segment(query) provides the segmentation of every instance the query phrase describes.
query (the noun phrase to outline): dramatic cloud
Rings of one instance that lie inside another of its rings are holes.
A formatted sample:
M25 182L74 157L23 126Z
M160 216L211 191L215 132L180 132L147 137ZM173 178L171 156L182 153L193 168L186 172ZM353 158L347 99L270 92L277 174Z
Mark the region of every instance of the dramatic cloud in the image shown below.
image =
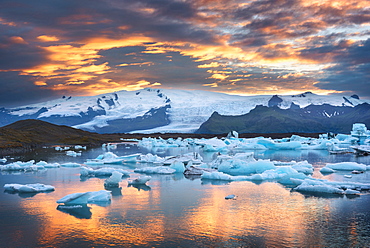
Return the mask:
M63 0L46 1L4 0L0 4L0 70L2 77L0 81L0 106L11 106L44 100L61 95L92 95L121 90L135 90L147 87L154 87L209 90L237 94L288 94L310 91L321 94L338 93L356 94L370 99L369 79L370 55L370 10L368 1L294 0L254 0L250 1L232 0L123 0L83 0L79 1Z

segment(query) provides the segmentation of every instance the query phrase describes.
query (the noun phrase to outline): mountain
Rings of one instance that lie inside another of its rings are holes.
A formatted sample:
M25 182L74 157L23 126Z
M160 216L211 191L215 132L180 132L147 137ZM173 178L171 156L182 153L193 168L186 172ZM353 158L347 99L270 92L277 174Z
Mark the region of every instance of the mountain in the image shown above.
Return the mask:
M239 96L213 92L201 91L157 89L145 89L136 91L122 91L94 96L72 97L64 97L51 101L8 109L0 107L0 126L7 125L16 121L28 119L36 119L60 125L65 125L84 130L101 133L127 133L131 132L146 133L154 133L158 132L167 133L193 133L216 112L221 115L234 116L247 114L257 106L261 105L267 107L277 107L281 109L301 109L311 105L319 105L328 104L332 106L346 106L351 108L364 103L370 103L370 101L362 100L357 96L346 96L336 95L326 96L318 95L308 92L297 95L284 96L280 95L271 96Z
M227 116L214 112L210 118L204 123L201 126L195 133L217 134L229 132L233 130L242 133L252 133L256 132L265 133L288 133L292 132L315 133L324 133L328 132L341 133L349 133L352 129L353 124L358 122L366 124L370 128L370 106L367 102L354 107L344 106L333 106L328 104L318 105L310 105L304 108L297 108L281 109L277 106L269 107L259 105L248 113L243 115L235 116Z

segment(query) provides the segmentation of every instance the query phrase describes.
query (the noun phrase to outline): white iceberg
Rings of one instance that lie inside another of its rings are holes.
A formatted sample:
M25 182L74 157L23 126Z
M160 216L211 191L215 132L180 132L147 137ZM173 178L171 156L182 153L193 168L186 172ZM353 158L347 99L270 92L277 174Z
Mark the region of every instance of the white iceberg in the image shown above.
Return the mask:
M81 164L76 163L72 162L68 162L66 163L60 164L61 167L81 167Z
M320 172L323 174L328 174L333 173L336 171L328 167L324 167L320 169Z
M239 159L228 159L230 160L225 160L220 163L218 167L218 171L226 173L232 175L246 175L258 173L261 173L267 170L274 169L276 168L274 164L271 161L267 160L261 160L250 162Z
M314 180L304 180L301 184L294 188L295 191L304 192L326 193L333 194L345 194L344 190L330 185L324 183L320 181Z
M218 171L213 172L209 172L203 171L205 172L201 175L201 179L214 180L231 181L243 181L248 180L251 178L248 176L234 176L221 172L216 172Z
M133 180L129 180L128 183L130 185L143 185L147 183L151 178L151 176L141 176Z
M7 191L25 193L34 193L50 191L54 191L55 189L55 187L54 186L37 183L35 184L24 184L26 185L18 184L6 184L4 185L4 189Z
M361 171L365 171L367 170L367 166L364 164L362 164L354 162L341 162L339 163L330 163L326 164L326 167L335 170L346 170L350 171L354 170Z
M137 168L133 171L139 173L154 174L172 174L176 172L176 170L168 167L169 166L152 166L154 167L149 167Z
M82 177L93 176L99 177L106 176L110 176L113 174L111 173L117 172L121 173L123 176L127 176L131 173L130 172L122 169L107 167L105 167L93 170L95 169L92 168L83 166L80 170L80 174Z
M66 196L56 201L60 204L71 205L78 205L92 203L109 203L111 200L112 196L111 191L103 190L99 191L90 192L78 193L73 193Z
M366 191L370 190L370 184L353 182L345 181L341 182L335 181L330 181L323 179L307 178L303 180L299 179L292 179L298 186L294 190L306 192L332 193L335 194L356 194L356 190L358 192L367 190Z
M68 151L66 151L66 155L69 156L75 157L80 156L83 154L80 152L78 152L70 150Z
M228 195L224 198L228 200L229 199L231 199L236 200L237 196L233 194L229 195Z
M117 171L113 171L111 176L107 179L105 180L104 185L106 187L111 188L115 187L119 187L119 182L121 182L123 174Z
M5 158L3 158L1 159L0 160L1 163L6 163L7 161L7 159Z

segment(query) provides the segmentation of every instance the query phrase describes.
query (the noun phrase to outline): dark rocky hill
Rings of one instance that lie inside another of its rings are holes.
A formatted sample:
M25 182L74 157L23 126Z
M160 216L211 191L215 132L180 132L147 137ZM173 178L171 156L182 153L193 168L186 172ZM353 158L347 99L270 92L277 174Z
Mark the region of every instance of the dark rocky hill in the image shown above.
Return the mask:
M363 123L370 128L370 104L364 103L354 107L338 106L334 106L326 104L322 105L310 105L304 108L297 108L281 109L277 107L268 107L259 105L248 113L244 115L234 116L224 116L214 112L210 118L200 126L196 133L214 134L225 133L232 131L236 131L240 133L289 133L293 132L314 133L324 133L328 132L341 133L350 133L353 123Z

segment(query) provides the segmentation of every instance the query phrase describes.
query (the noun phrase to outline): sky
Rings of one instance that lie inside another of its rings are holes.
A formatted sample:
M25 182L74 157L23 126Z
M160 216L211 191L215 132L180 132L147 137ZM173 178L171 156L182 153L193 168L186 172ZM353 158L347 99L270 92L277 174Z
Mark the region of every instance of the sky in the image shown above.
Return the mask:
M0 107L12 107L54 99L63 96L80 96L95 95L123 90L133 90L152 88L203 90L242 95L296 94L308 91L318 94L356 94L362 98L370 99L370 5L368 0L347 0L343 1L323 0L254 0L248 1L228 0L35 0L0 0Z

